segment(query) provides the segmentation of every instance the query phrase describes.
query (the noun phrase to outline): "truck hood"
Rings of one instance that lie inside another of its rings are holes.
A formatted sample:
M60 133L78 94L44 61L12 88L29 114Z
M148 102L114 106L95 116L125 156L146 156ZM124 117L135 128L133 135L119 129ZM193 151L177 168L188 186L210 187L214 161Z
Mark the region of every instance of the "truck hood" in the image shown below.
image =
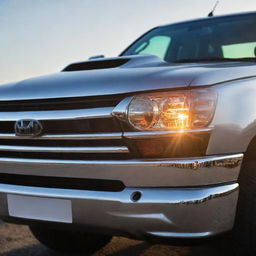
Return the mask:
M63 72L45 76L29 79L20 82L5 84L0 87L0 100L20 100L50 98L58 98L121 94L157 90L205 86L209 86L229 81L247 78L256 76L256 64L248 62L222 62L178 64L170 64L163 61L157 57L149 55L143 56L131 56L115 58L105 58L79 63L72 64L65 68Z

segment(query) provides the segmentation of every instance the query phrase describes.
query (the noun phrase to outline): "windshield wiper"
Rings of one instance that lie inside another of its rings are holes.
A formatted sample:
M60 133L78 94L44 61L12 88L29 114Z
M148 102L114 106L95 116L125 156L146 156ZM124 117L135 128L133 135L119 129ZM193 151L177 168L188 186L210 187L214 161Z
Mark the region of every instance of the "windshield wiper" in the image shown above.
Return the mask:
M256 62L256 57L252 58L205 58L199 59L201 58L195 59L182 59L174 61L172 62L175 63L186 63L203 62L210 62L214 61L219 62Z

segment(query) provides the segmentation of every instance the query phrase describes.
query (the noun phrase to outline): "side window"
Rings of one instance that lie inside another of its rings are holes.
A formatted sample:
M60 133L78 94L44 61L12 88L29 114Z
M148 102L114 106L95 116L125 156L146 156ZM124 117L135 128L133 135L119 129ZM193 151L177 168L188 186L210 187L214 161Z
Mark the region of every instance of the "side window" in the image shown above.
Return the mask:
M135 54L150 54L155 55L163 59L164 59L167 52L169 46L171 42L171 38L168 36L161 35L150 38L148 41L145 41L135 50Z
M251 42L249 43L243 43L227 45L222 46L223 56L226 58L244 58L249 57L247 58L254 57L255 57L255 54L256 42Z

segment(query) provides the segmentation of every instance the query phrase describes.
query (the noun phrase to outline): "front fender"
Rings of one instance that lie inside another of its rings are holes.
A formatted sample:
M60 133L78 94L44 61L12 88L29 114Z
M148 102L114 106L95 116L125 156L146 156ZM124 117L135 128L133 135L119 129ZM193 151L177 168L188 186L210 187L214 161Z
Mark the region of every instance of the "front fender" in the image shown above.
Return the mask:
M249 78L247 79L239 80L217 85L213 87L218 93L218 100L215 115L211 124L213 128L213 130L207 150L207 155L216 154L225 154L230 153L245 152L250 142L256 136L256 78Z

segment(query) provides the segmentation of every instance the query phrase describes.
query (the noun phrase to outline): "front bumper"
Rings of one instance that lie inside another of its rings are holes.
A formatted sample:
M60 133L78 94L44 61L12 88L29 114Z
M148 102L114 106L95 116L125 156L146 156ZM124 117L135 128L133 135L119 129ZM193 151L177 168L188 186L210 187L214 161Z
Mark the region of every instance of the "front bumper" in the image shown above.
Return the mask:
M148 237L175 238L203 238L219 234L232 229L235 217L238 194L238 186L236 182L239 172L243 155L237 153L236 155L205 157L200 159L153 161L128 161L124 164L112 162L103 169L103 163L89 163L79 161L74 164L55 162L51 160L47 163L39 160L13 159L0 159L0 172L33 175L57 176L94 178L98 176L97 172L104 173L103 178L118 178L123 181L126 187L123 191L117 192L90 191L86 190L62 189L5 184L0 184L0 214L2 218L10 221L14 220L29 224L39 220L35 217L26 217L18 218L9 211L7 200L8 195L15 195L29 197L64 199L70 201L72 208L72 222L66 224L69 228L78 227L92 227L95 232L102 229L106 230L112 235L121 235L144 239ZM136 201L132 200L135 192L141 192L141 197ZM178 173L176 180L171 178ZM133 183L137 186L129 186ZM204 183L202 177L206 178Z
M143 239L148 236L170 238L202 238L218 234L227 231L232 228L235 215L236 203L238 195L238 184L233 184L214 187L189 189L161 188L147 188L143 189L133 188L128 188L121 192L108 192L82 191L61 189L39 188L9 185L1 184L0 189L1 193L0 197L2 206L0 212L2 217L8 217L9 213L7 205L6 195L9 194L48 198L66 199L71 200L73 221L70 225L82 227L94 227L95 230L100 229L109 230L110 234L130 236ZM132 197L133 193L138 191L142 194L141 199L137 202L133 202ZM27 219L28 223L33 219Z

